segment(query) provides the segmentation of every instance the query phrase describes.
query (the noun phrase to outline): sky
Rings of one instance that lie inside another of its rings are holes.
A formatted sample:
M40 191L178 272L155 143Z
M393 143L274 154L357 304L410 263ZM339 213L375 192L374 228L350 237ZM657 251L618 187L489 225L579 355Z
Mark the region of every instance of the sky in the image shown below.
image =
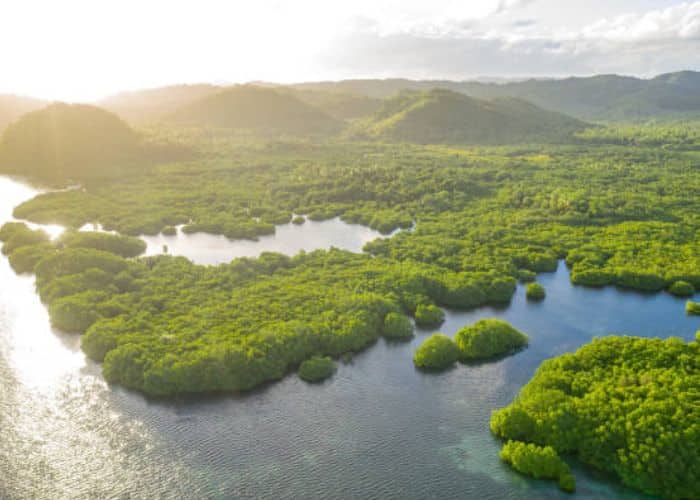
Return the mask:
M302 81L386 77L468 79L483 77L521 78L615 73L645 77L683 69L700 70L700 1L645 0L289 0L1 0L0 5L0 92L71 101L93 101L120 91L183 83L230 83L262 80L285 83Z

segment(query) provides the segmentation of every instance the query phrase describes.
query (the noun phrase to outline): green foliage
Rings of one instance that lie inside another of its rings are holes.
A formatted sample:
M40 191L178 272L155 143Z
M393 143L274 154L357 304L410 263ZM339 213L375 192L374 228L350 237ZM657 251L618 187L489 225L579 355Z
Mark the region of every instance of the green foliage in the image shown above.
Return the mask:
M81 332L85 330L100 317L96 310L97 304L106 297L104 295L94 291L87 291L64 297L59 298L51 303L49 310L52 325L61 330L67 332Z
M502 439L523 441L541 446L550 446L560 453L573 453L583 462L620 477L625 484L649 494L670 498L697 498L700 481L700 406L697 401L700 388L700 347L697 341L686 343L675 337L666 340L630 337L605 337L594 341L576 351L544 362L511 405L494 413L491 420L491 431Z
M371 115L374 112L381 106L382 100L349 92L327 91L283 87L279 90L290 92L300 100L308 104L320 109L337 120L351 120Z
M21 222L6 222L0 229L0 241L5 242L15 235L20 234L28 233L30 230L25 223Z
M572 134L585 128L584 123L561 114L547 111L522 100L510 98L487 100L474 99L463 94L442 89L434 89L426 92L405 91L386 101L373 117L357 124L352 133L362 136L426 144L450 143L455 144L488 144L530 142L549 142L570 139Z
M27 252L23 270L34 270L38 292L47 305L53 326L66 331L85 332L81 346L91 358L103 362L103 371L107 380L154 395L250 389L266 381L278 379L305 360L316 355L338 355L363 349L382 335L391 338L411 338L413 324L405 314L415 310L417 305L447 302L457 285L469 281L486 304L493 278L477 273L457 273L427 264L395 262L384 258L335 250L304 253L292 258L268 252L257 259L241 259L216 267L198 266L183 258L160 256L136 259L119 256L134 254L138 240L99 233L71 233L55 242L23 246L13 253ZM29 230L24 226L14 224L0 228L0 236Z
M543 447L518 441L508 441L503 447L500 453L501 460L511 466L517 471L536 479L556 479L561 489L572 493L575 489L575 480L568 465L560 457L554 448L547 446Z
M10 253L8 257L10 265L17 274L25 273L32 273L37 263L55 250L54 246L48 243L23 246L21 246Z
M292 219L292 223L296 225L302 225L306 222L306 218L302 216L297 215Z
M288 93L280 92L275 89L251 85L237 85L203 97L184 106L165 118L166 122L208 127L219 127L252 131L259 133L279 133L296 135L315 134L326 134L338 131L341 126L338 122L318 109L305 103Z
M177 234L177 230L174 226L170 225L167 225L162 229L161 233L166 236L174 236Z
M482 319L472 325L464 327L458 332L454 340L459 350L460 358L464 361L486 359L506 354L527 345L528 337L505 321L497 319Z
M73 231L67 231L58 239L58 244L67 248L90 248L112 253L126 258L135 257L146 251L146 243L142 240L137 238L108 233L83 231L79 232Z
M599 75L581 78L550 79L489 83L469 81L440 81L439 86L482 99L490 99L500 97L515 97L526 100L544 108L554 110L587 120L628 122L642 120L697 118L700 114L700 75L690 70L660 75L650 79L645 79L614 75ZM299 87L338 92L348 92L375 97L388 97L406 89L426 91L437 86L435 81L414 81L403 79L367 79L335 82L303 84ZM659 125L653 122L649 126L654 129Z
M528 283L533 282L536 280L536 276L537 276L535 272L525 269L519 269L517 272L517 278L520 282L524 283Z
M700 303L693 302L689 300L686 304L686 313L690 315L700 315Z
M545 288L541 284L537 283L531 283L527 285L526 292L526 296L528 300L536 301L540 301L544 299L546 295Z
M421 304L417 306L415 313L415 321L418 326L426 328L430 328L439 326L444 322L445 316L442 309L432 304Z
M459 356L459 352L454 342L448 337L442 334L433 334L426 340L421 345L416 351L413 360L416 367L432 370L442 370L450 367L456 362Z
M292 143L241 144L230 138L206 149L199 136L185 136L186 146L205 148L206 160L192 164L174 164L108 183L91 183L86 189L44 194L15 208L16 217L43 223L59 223L78 228L89 221L128 235L156 234L168 225L185 224L184 232L204 231L234 238L254 238L275 232L271 221L284 214L305 213L315 221L340 216L343 220L365 224L387 232L416 223L415 229L367 244L366 251L393 259L429 262L454 271L479 272L509 279L519 277L520 270L540 272L556 270L557 258L566 257L574 283L594 286L615 285L657 291L680 279L700 288L700 243L695 229L700 206L692 193L700 188L692 157L683 152L613 146L488 148L483 149L330 143L326 144ZM469 282L453 286L445 305L470 308L486 301L508 301L516 284L504 281L500 294L494 285L488 297L481 297Z
M123 234L156 234L167 226L184 225L184 232L204 231L252 239L274 231L274 223L297 213L316 220L339 216L347 221L373 225L387 232L401 226L410 229L366 244L367 255L355 256L342 252L320 252L288 259L279 257L237 261L211 270L169 257L126 260L108 252L85 248L59 248L53 244L25 245L10 260L23 272L36 268L38 290L49 304L83 290L107 294L93 309L98 318L88 326L83 344L89 354L109 366L110 380L153 394L240 390L279 378L309 357L360 350L381 336L386 315L396 311L415 316L419 326L425 305L465 309L510 301L522 272L552 272L565 257L573 283L623 286L657 291L682 280L700 289L700 247L697 160L686 150L620 146L529 146L486 148L299 141L247 142L211 131L161 129L152 132L201 151L201 162L167 164L104 182L89 182L83 189L43 194L15 208L15 216L38 222L62 223L75 228L91 222ZM98 269L113 277L102 283L95 274L82 276L88 269ZM120 378L120 366L132 373Z
M685 281L680 280L671 284L671 285L668 289L669 292L674 295L680 297L687 297L691 296L695 293L695 289L692 284Z
M303 380L310 383L319 382L328 378L334 374L336 370L336 365L330 357L315 356L302 362L299 368L298 373L299 377Z
M3 230L0 234L0 239L3 243L2 252L5 255L9 255L21 247L35 245L40 245L47 244L50 240L49 236L42 230L32 230L22 223L8 223L3 226Z
M590 128L576 134L577 138L587 143L596 144L614 144L637 147L644 146L674 148L682 149L687 148L696 149L700 139L700 128L696 122L681 122L664 124L653 123L636 125L609 125L605 127Z
M32 272L37 262L53 250L48 234L41 230L32 230L23 223L9 222L0 227L0 239L3 243L2 248L2 253L8 256L10 264L14 271L18 273L25 273Z
M408 317L400 313L394 312L389 312L384 319L384 323L382 333L384 337L389 339L406 340L413 338L414 334L412 324Z

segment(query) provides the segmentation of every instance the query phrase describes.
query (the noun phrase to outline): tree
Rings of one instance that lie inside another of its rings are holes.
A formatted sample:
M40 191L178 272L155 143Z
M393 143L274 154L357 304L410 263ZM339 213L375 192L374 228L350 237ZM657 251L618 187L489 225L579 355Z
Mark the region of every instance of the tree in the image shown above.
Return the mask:
M432 334L416 351L413 358L415 366L421 368L436 370L440 370L448 368L456 362L459 356L459 352L452 339L442 334Z
M301 379L310 383L322 381L332 376L336 369L334 361L329 357L316 356L302 362L299 368L298 374Z
M431 304L425 305L421 304L416 307L415 317L416 323L418 326L427 328L440 326L444 321L444 312L438 307Z
M464 327L458 332L454 340L459 349L460 357L464 361L486 359L505 354L527 345L528 337L505 321L497 319L482 319L472 325Z

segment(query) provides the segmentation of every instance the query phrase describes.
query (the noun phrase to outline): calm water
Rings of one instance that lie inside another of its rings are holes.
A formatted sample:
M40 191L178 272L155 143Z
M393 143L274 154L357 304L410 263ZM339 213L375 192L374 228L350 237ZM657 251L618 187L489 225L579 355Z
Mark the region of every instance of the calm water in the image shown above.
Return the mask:
M195 262L203 264L216 264L228 262L237 257L255 257L266 251L277 252L293 255L301 251L311 251L317 249L328 249L333 246L355 252L361 252L364 244L382 236L379 232L364 226L346 224L338 218L324 221L307 221L302 225L286 224L277 226L275 235L260 237L258 241L240 240L232 241L223 236L203 233L185 234L178 228L178 234L174 236L143 236L148 245L146 255L160 254L166 244L168 253L187 257Z
M358 498L459 498L500 499L571 498L547 483L527 480L499 464L497 457L499 446L487 431L490 409L507 404L543 359L571 350L597 336L614 332L651 336L679 335L689 340L700 327L700 321L684 315L684 302L664 294L650 295L571 287L566 267L540 277L549 294L541 304L528 304L520 287L509 309L482 309L469 313L450 313L441 330L452 335L465 324L484 317L503 317L531 336L531 347L508 359L475 367L460 366L442 375L423 374L412 367L412 352L430 332L420 332L410 344L390 344L382 340L355 358L351 365L341 365L335 377L321 385L307 385L293 375L247 396L155 402L102 381L99 366L84 358L79 348L79 337L51 331L46 311L34 293L32 277L16 277L3 257L0 262L0 498L267 498L271 499ZM640 498L631 492L575 467L579 490L574 498ZM33 195L35 191L0 177L0 220L8 220L13 205ZM349 238L362 241L367 230L346 226L338 240L322 240L340 247Z
M309 251L334 247L360 253L365 243L384 236L379 232L361 225L344 223L337 217L326 221L307 221L302 225L295 225L291 223L276 226L275 234L260 237L257 241L247 240L231 240L223 236L204 233L187 234L182 232L181 226L177 226L177 234L170 236L159 234L154 236L142 235L141 237L147 244L145 255L156 255L165 253L178 256L183 256L199 264L212 265L230 262L234 258L259 256L263 252L278 252L293 256L301 251ZM29 224L33 227L41 227L55 237L65 229L60 226L40 226L36 224ZM85 224L80 231L103 231L100 224Z

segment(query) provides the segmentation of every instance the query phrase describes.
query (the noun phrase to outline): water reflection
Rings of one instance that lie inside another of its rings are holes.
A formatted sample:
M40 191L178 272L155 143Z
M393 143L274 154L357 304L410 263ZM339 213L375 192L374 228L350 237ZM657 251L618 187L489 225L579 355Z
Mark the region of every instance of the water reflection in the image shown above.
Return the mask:
M239 257L256 257L265 251L294 255L302 251L309 251L334 247L360 253L364 244L382 236L379 232L361 225L345 223L338 218L324 221L306 221L302 226L290 223L276 226L276 234L260 237L258 241L242 240L230 240L223 236L203 233L185 234L178 227L178 234L173 236L158 235L154 236L141 236L148 244L146 255L162 254L165 245L169 254L184 256L199 264L216 264L225 263Z
M5 356L11 362L13 371L19 382L31 388L40 390L55 385L57 380L84 367L86 362L78 347L79 337L50 330L47 310L40 302L34 290L34 278L27 276L16 277L5 258L0 262L0 279L4 286L0 290L0 301L3 315L1 319L2 331L5 337L2 347L7 349Z

